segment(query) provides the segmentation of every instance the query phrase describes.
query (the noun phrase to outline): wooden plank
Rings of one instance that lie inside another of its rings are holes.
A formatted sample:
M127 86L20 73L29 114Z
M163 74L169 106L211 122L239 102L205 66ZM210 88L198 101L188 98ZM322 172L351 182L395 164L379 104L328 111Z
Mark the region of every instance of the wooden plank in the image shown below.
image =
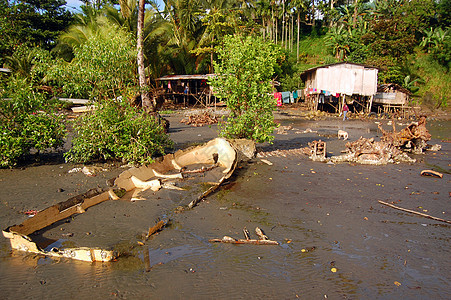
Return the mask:
M95 106L93 105L89 105L91 106L86 106L74 107L70 109L75 113L89 112L90 111L95 110Z
M109 200L109 193L106 191L96 196L89 198L85 199L80 203L70 207L60 212L58 207L60 207L62 203L59 203L39 212L33 217L26 220L21 224L10 227L10 231L19 233L24 235L28 235L36 231L46 227L56 222L67 218L76 213L80 213L90 207L100 203L104 201Z
M70 102L74 104L87 104L91 101L88 99L84 99L68 98L58 98L58 100L66 102Z

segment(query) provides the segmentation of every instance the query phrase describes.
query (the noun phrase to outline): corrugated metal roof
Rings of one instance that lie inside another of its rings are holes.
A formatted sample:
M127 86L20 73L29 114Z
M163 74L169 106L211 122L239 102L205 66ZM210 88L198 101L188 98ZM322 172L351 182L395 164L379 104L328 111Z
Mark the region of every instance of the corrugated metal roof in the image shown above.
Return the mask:
M344 62L340 62L336 63L324 65L323 65L311 68L306 70L302 73L301 73L300 77L304 80L306 74L313 72L318 69L321 68L326 68L342 64L347 64L352 65L361 66L365 68L372 69L378 69L377 67L361 64L356 63Z
M177 80L200 80L207 79L210 77L212 77L216 75L214 74L197 74L193 75L168 75L155 79L160 81Z

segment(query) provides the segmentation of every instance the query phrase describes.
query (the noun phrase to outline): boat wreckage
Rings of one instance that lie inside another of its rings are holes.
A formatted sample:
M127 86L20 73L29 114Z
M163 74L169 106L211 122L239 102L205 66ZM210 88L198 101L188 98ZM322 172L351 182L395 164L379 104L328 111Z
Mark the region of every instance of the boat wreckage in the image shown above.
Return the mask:
M326 158L326 143L320 140L311 142L308 147L304 148L304 153L308 155L312 160L317 161L337 163L342 162L353 162L363 164L367 164L380 165L389 163L402 162L414 163L416 160L409 157L406 152L417 154L423 153L426 149L436 151L441 149L440 145L431 146L426 143L432 138L426 127L426 117L421 116L418 122L413 122L402 130L397 132L393 121L393 131L386 131L379 124L378 127L382 134L381 141L375 141L374 138L366 138L360 137L358 140L345 143L346 149L345 154Z
M44 229L57 222L68 218L75 214L83 214L90 207L109 200L125 200L132 201L140 198L141 193L149 189L156 192L161 188L168 188L183 189L176 186L177 181L182 182L185 177L200 173L204 176L210 172L215 173L208 178L213 179L209 184L210 186L188 204L189 209L194 207L197 203L216 189L227 179L232 175L239 161L246 161L252 158L256 151L254 142L247 140L226 140L219 137L203 145L178 151L160 158L153 163L146 166L129 169L123 172L116 178L109 180L111 187L93 189L40 211L20 224L11 226L3 231L3 235L10 240L12 249L55 257L62 257L91 262L98 261L106 262L115 259L117 255L114 251L102 249L85 247L69 248L60 248L58 242L41 244L30 237L33 233Z

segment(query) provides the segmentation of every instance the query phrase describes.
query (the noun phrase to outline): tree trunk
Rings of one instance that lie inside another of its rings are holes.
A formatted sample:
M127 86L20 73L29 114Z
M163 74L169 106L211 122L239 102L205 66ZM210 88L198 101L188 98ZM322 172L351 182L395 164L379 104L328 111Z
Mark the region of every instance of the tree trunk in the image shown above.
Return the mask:
M214 67L213 66L213 58L214 60L213 50L210 54L210 58L211 62L210 67L210 73L211 73L215 72L213 70ZM211 39L212 46L214 42L214 36L212 36L212 41Z
M283 5L282 18L282 37L281 35L282 46L284 46L285 45L285 50L286 49L286 44L285 44L284 43L284 38L286 42L285 35L285 24L286 26L285 21L285 0L282 0Z
M332 14L332 11L334 8L335 1L334 0L330 0L330 9ZM333 19L331 18L329 24L330 29L333 25Z
M299 55L300 55L299 51L300 35L300 12L298 9L297 20L297 62L299 62Z
M137 59L139 80L140 94L141 92L142 107L147 111L152 108L152 104L149 95L148 90L148 86L146 80L144 61L143 42L144 13L145 5L145 0L139 0L138 14L137 31Z
M311 23L314 28L315 26L315 14L316 16L315 9L315 0L312 0L312 19Z
M290 48L291 52L293 50L293 46L294 32L294 18L292 13L291 15L291 35L290 44Z
M353 28L356 28L357 16L357 8L358 0L355 0L354 7L353 23Z

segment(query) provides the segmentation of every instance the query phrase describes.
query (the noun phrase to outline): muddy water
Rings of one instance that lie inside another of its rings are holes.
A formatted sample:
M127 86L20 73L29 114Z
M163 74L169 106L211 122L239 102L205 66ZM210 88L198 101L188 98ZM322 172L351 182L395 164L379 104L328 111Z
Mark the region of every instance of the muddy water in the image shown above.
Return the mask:
M381 166L364 166L347 164L331 165L312 162L301 156L268 158L274 165L269 166L256 160L240 168L231 182L194 209L180 212L177 207L188 203L199 187L195 186L188 192L165 190L143 195L149 200L133 202L109 201L89 209L86 213L56 224L41 234L45 238L60 239L65 245L109 247L123 254L116 262L91 264L69 260L58 260L12 251L4 238L0 239L0 285L3 298L102 298L233 299L237 298L304 299L450 299L450 225L411 215L380 205L376 200L381 200L450 220L449 173L441 179L419 176L420 171L432 166L449 172L450 144L439 140L449 139L449 123L446 130L431 128L435 141L443 145L442 151L417 157L419 163ZM112 167L95 177L87 177L80 173L68 173L72 165L46 165L20 170L0 170L1 228L21 222L27 217L20 213L27 209L41 209L98 185L123 170ZM345 144L332 136L343 123L337 122L324 123L283 120L283 124L304 130L308 127L320 134L328 143L328 153L335 156ZM241 239L244 226L252 233L256 226L262 228L268 237L280 242L279 246L212 244L207 240L227 235ZM318 137L316 133L297 134L291 129L287 135L277 135L274 145L263 145L264 149L299 147ZM350 122L345 125L352 141L361 135L374 136L379 134L373 124ZM142 246L137 243L158 218L171 218L170 225ZM182 128L174 133L178 143L213 137L214 130L204 128L201 134L189 129L183 138L180 134ZM73 237L65 237L64 233L72 233Z

